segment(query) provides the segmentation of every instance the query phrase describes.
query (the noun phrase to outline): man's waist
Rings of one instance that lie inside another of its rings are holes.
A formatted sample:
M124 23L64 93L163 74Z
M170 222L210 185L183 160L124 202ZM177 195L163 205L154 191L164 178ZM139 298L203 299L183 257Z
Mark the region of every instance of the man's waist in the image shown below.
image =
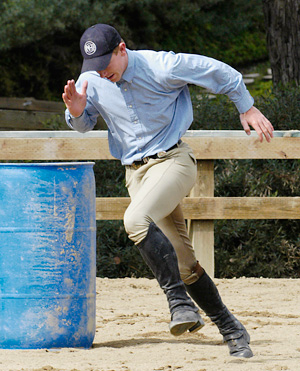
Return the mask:
M133 162L130 166L131 166L136 169L145 164L149 162L150 159L155 159L164 157L165 154L170 151L178 147L182 142L182 141L180 138L179 141L175 144L166 150L159 152L156 154L145 157L140 160L136 161Z

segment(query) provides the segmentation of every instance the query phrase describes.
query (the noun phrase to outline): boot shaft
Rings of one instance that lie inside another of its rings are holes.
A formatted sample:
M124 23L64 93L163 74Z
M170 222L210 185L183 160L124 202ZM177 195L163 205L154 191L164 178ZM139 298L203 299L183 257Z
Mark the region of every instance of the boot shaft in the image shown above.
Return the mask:
M193 299L206 314L217 326L220 332L223 336L225 341L230 339L234 339L240 337L246 331L244 327L228 309L222 301L218 290L216 286L209 276L205 272L197 281L190 285L186 285L186 289L189 294Z
M183 307L193 308L196 313L198 310L186 293L185 285L181 279L178 264L176 253L170 241L156 225L155 223L150 223L147 235L143 241L138 246L140 252L144 260L152 271L160 286L166 294L171 312L172 314L178 308L183 309Z

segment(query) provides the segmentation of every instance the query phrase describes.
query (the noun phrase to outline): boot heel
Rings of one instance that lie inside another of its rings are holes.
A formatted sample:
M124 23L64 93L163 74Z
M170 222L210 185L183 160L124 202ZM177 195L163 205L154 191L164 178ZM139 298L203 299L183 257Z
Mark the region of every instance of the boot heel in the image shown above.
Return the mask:
M195 324L195 325L190 328L189 327L189 332L192 333L194 333L198 331L204 327L205 325L205 324L202 318L200 318L202 319Z

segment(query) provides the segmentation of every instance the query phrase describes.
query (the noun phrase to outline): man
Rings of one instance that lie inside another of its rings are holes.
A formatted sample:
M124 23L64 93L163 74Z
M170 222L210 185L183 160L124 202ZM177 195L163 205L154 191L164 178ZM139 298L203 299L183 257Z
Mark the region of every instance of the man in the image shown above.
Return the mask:
M218 327L229 347L230 355L248 358L253 355L249 345L250 337L243 325L234 317L223 303L215 285L197 261L187 233L180 205L181 200L189 193L196 179L196 161L190 147L180 139L192 123L192 106L187 84L194 84L205 87L215 93L226 94L233 101L240 113L240 120L248 136L252 125L262 142L264 135L268 142L273 135L273 127L263 114L253 106L253 100L243 83L241 74L225 64L207 57L196 55L170 52L134 51L128 49L117 31L109 25L97 24L87 29L81 37L80 48L84 59L81 74L75 86L74 80L68 80L62 96L67 108L66 113L66 121L71 128L81 132L92 130L99 114L106 121L108 128L108 136L111 154L126 166L126 184L132 202L124 214L124 225L130 239L134 242L167 296L171 315L170 332L176 336L188 331L193 332L199 330L204 323L188 293Z

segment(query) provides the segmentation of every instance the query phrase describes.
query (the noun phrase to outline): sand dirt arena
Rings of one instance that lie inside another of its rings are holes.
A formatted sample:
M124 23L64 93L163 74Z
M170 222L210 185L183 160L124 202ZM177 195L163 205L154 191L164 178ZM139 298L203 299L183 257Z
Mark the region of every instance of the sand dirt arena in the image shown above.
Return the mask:
M203 315L206 325L200 332L191 335L187 333L179 337L174 337L168 332L169 314L165 296L155 280L127 278L123 279L109 279L97 278L97 330L92 349L87 350L75 348L31 350L0 350L0 370L12 371L146 371L259 371L300 370L300 279L262 279L258 278L214 279L225 303L244 324L251 335L251 346L255 357L248 359L242 359L229 356L227 345L222 343L222 339L216 327Z

